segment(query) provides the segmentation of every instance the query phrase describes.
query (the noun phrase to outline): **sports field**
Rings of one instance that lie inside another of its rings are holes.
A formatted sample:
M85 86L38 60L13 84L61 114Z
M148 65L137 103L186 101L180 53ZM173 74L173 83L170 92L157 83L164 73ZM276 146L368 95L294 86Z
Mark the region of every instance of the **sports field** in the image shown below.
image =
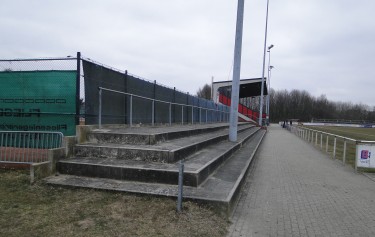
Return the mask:
M354 164L356 148L355 142L338 138L336 138L336 149L334 153L334 136L323 134L317 133L319 134L314 133L308 140L318 148L328 153L331 157L342 161L354 167ZM303 126L310 129L311 129L320 131L345 137L357 140L375 141L375 128L360 128L348 127L326 126Z
M350 138L357 140L364 140L375 141L375 128L364 128L344 127L340 127L334 126L336 127L324 126L309 126L309 128L316 130L322 131L338 135Z

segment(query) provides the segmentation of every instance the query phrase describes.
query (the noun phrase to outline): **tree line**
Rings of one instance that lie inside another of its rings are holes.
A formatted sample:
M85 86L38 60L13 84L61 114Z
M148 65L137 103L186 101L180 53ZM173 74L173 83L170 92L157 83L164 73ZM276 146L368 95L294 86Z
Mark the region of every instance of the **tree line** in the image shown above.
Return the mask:
M289 119L299 119L299 121L308 121L325 119L328 120L359 120L371 122L375 121L375 106L371 108L370 106L363 104L354 104L350 102L339 102L329 101L325 95L321 95L317 97L313 96L305 90L293 90L289 91L285 90L279 90L277 91L271 88L270 93L270 122L277 122ZM198 90L196 95L201 98L210 99L211 97L211 85L206 84Z
M317 97L312 96L310 93L304 90L291 90L293 91L281 90L276 91L272 88L270 91L270 118L271 122L276 122L288 119L298 119L301 121L310 121L314 119L327 119L348 120L352 120L375 121L375 107L371 108L370 106L363 104L354 104L350 102L337 102L329 101L325 95L321 95Z

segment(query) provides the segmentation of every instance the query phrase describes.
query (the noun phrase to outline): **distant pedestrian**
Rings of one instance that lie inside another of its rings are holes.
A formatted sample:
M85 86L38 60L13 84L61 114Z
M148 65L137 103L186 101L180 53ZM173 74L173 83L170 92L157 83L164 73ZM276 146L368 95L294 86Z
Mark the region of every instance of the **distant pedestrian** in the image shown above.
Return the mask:
M281 127L285 128L286 124L286 121L284 119L283 126Z

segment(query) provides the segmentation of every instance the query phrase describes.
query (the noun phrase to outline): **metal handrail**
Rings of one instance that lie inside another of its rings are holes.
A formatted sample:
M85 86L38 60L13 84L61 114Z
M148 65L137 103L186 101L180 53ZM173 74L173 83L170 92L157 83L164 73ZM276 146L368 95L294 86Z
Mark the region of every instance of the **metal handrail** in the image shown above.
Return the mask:
M171 106L174 105L182 106L182 116L183 118L183 107L191 107L192 111L192 123L194 123L194 114L193 109L195 108L200 110L200 114L202 109L206 111L206 123L208 122L207 119L208 115L207 114L208 111L217 112L223 113L228 115L231 112L224 111L217 109L213 109L201 107L193 105L190 105L172 102L165 101L151 98L138 95L130 93L119 91L102 87L98 87L99 91L99 122L98 120L99 125L99 129L101 129L102 125L102 91L107 91L126 95L130 96L130 126L132 126L132 101L133 97L139 98L147 100L152 101L152 125L154 125L154 116L155 102L166 103L164 104L169 104L169 122L171 125ZM199 122L201 123L201 117L200 115ZM220 116L220 122L222 121ZM182 118L182 123L183 123L183 119ZM223 120L227 120L229 119L225 119Z
M358 142L359 140L354 139L347 137L342 136L335 134L330 133L321 131L320 130L316 130L304 127L299 127L301 128L305 128L303 129L309 130L314 132L318 132L323 134L332 136L340 138L347 140L353 141L354 142ZM375 141L374 142L375 144Z
M332 154L334 159L336 159L337 141L337 139L341 139L344 141L343 148L343 154L342 161L344 165L346 162L347 145L347 141L349 141L353 142L356 146L356 156L354 160L354 168L356 172L357 170L357 161L358 145L363 144L375 144L375 141L359 140L343 136L318 130L308 128L301 126L290 126L289 129L298 136L307 141L310 142L314 143L314 139L315 141L315 145L318 145L318 134L320 134L320 147L323 151L323 134L327 136L326 140L325 149L325 150L328 154L329 140L329 136L334 137L333 147ZM314 137L314 132L315 134L315 140Z

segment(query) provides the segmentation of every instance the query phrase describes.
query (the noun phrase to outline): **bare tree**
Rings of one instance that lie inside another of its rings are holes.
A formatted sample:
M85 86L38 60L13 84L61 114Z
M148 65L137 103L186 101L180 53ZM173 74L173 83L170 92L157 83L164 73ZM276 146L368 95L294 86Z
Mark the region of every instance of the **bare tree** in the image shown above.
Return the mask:
M197 92L197 96L200 98L211 99L211 86L207 84L206 84L201 88L199 88Z
M317 97L312 96L309 92L296 90L289 91L285 90L276 91L272 89L270 91L270 118L272 122L276 122L291 118L300 119L300 121L310 121L313 119L333 119L356 120L360 120L375 121L375 109L363 104L353 104L349 102L337 102L329 101L325 95Z

